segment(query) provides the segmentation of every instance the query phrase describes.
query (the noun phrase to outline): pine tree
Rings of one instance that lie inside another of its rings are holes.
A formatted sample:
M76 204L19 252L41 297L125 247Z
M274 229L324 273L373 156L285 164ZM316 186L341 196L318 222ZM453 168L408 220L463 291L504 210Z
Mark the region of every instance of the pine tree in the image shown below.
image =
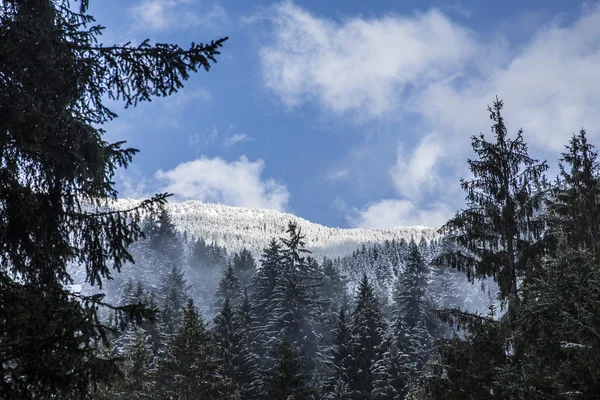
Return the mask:
M332 260L325 258L322 264L322 271L323 277L322 284L320 288L320 296L324 301L322 317L322 324L326 332L330 331L332 327L336 327L340 308L348 306L349 300L347 292L347 280L338 270L334 265Z
M223 370L223 376L231 382L231 393L238 393L241 399L250 399L256 397L256 381L258 377L255 375L256 366L253 358L244 336L246 332L243 325L243 321L239 319L240 315L236 315L229 298L226 298L222 308L215 318L213 332L214 340L217 347L218 358Z
M123 378L117 385L117 390L112 392L116 394L116 398L125 398L135 400L148 399L152 399L152 381L151 370L153 358L151 346L148 341L148 336L140 329L136 330L132 341L125 353L122 369Z
M233 267L231 263L229 263L227 268L225 271L223 276L220 281L215 295L216 299L216 304L217 308L222 307L227 299L233 304L237 304L240 294L241 285L239 280L234 271Z
M257 353L259 350L257 321L253 309L254 308L249 298L247 290L244 290L244 294L236 312L236 316L241 334L241 346L246 354L246 361L251 367L243 381L248 383L243 392L241 398L251 400L260 398L260 378L257 373L259 364Z
M470 280L492 276L498 284L500 299L508 302L509 318L514 318L521 299L518 288L519 278L526 278L533 267L539 264L543 247L539 243L544 227L544 221L536 212L541 208L544 197L544 173L548 167L545 162L541 163L530 157L520 129L515 140L507 138L507 131L501 112L504 102L497 100L489 109L490 117L494 122L492 129L496 142L488 142L483 135L472 137L472 146L479 159L468 161L474 179L468 181L461 178L461 186L466 193L467 207L445 224L441 231L448 235L449 239L464 248L444 254L437 258L438 265L448 262L451 267L465 272Z
M429 272L427 267L415 242L411 241L409 245L409 255L404 272L398 282L397 289L394 298L402 318L403 318L407 329L413 329L421 319L426 319L429 308L426 296L428 282L427 281Z
M218 361L216 348L212 338L196 309L192 300L190 299L185 309L182 322L177 332L168 342L164 353L158 361L156 377L156 384L157 392L161 398L171 398L191 400L200 398L205 399L220 399L223 392L226 391L228 382L223 380L221 376L221 371Z
M336 328L332 332L332 340L330 353L327 365L329 374L325 389L325 397L333 399L342 398L346 395L351 395L350 387L352 375L352 367L354 362L353 355L353 340L351 326L346 320L346 314L343 306L339 311Z
M268 370L264 379L265 383L265 398L272 399L309 399L311 394L308 384L308 379L305 375L304 358L298 354L296 350L288 339L284 334L275 345L271 352L274 367Z
M187 293L189 287L183 273L180 268L174 265L169 272L165 275L161 289L162 297L163 295L160 311L160 322L162 323L163 333L166 339L175 332L181 321L183 315L183 311L189 297Z
M263 335L263 343L266 348L272 347L272 340L284 334L304 359L305 371L306 375L312 374L314 378L321 378L315 373L320 358L318 325L319 305L318 300L315 296L319 283L315 273L318 267L303 255L310 252L304 248L304 236L294 223L290 222L288 226L288 238L282 238L282 268L277 278L276 284L268 304L268 316ZM316 384L315 380L311 381L311 385Z
M373 366L380 360L380 347L383 341L383 337L385 330L385 322L381 310L379 302L374 293L374 289L369 282L366 276L363 276L355 301L356 305L352 315L353 349L353 356L354 362L351 369L351 389L356 399L369 398L374 386Z
M539 277L525 284L523 289L524 295L523 309L519 319L519 334L524 343L525 353L518 372L509 371L503 374L503 383L515 393L534 399L563 398L570 393L582 399L593 399L600 389L595 377L600 371L600 359L592 349L597 347L600 343L594 330L600 318L598 248L597 237L599 223L599 165L592 145L587 142L585 131L581 130L579 134L573 136L560 162L561 174L551 191L547 204L549 227L547 233L552 251Z
M428 269L415 242L411 241L409 245L409 254L404 272L398 280L394 298L396 305L395 320L395 334L398 339L397 344L401 346L400 350L408 355L409 368L414 374L420 370L426 358L431 342L430 327L428 326L431 318L428 312L431 308L426 295L427 289Z
M241 252L235 254L233 260L233 268L237 277L239 278L241 286L244 288L250 285L253 274L256 272L256 263L250 251L244 248Z
M270 300L273 294L282 266L281 245L276 239L272 239L268 247L263 250L260 267L253 278L253 292L254 302L256 309L256 315L260 326L265 326L267 318L267 312Z
M108 209L112 200L117 198L113 177L116 170L129 164L137 150L124 147L123 142L109 143L104 140L102 125L117 116L104 104L105 98L123 100L126 106L134 106L155 96L168 96L181 88L183 81L200 68L208 69L224 39L207 45L194 44L188 49L168 44L151 44L146 40L136 46L129 44L106 46L98 44L96 40L103 30L88 13L89 0L82 0L78 7L66 0L8 0L2 2L0 16L0 130L3 138L0 150L2 169L0 176L0 234L2 245L0 260L0 357L2 367L0 391L5 398L87 397L88 388L98 382L112 380L118 360L102 358L96 350L112 328L97 318L104 301L103 296L73 293L67 285L73 284L68 265L81 264L88 283L100 287L132 259L127 249L141 234L141 214L156 212L165 201L166 195L159 195L129 210L117 211ZM139 307L116 307L117 316L124 321L144 317Z
M145 227L145 235L149 245L149 249L159 256L162 265L177 264L182 263L182 241L179 235L176 231L171 216L167 210L163 209L156 217L149 220Z
M450 393L462 392L462 398L504 398L502 393L510 390L500 382L517 381L525 348L524 338L518 335L518 324L523 296L518 284L522 281L526 284L539 274L545 246L541 238L545 222L540 214L544 193L545 181L543 175L548 166L530 157L520 129L515 140L507 138L507 130L501 115L503 103L497 100L489 110L496 142L488 142L483 135L472 138L472 145L478 159L468 161L474 180L461 180L461 187L466 191L467 209L458 213L440 230L448 236L448 240L461 247L443 254L435 261L439 265L446 263L451 267L465 272L470 281L491 276L498 285L498 296L507 306L507 313L497 322L493 316L483 317L455 310L445 310L438 313L444 322L450 322L460 329L468 328L465 340L456 337L450 340L443 340L437 345L441 366L423 382L427 398L450 398Z
M409 377L409 371L407 367L408 362L408 355L404 354L398 347L394 335L388 335L381 346L382 357L373 365L372 370L374 378L374 389L371 395L372 400L401 400L405 398L407 382Z
M258 326L257 319L254 312L254 307L251 301L247 290L244 290L243 296L237 311L237 313L241 328L243 332L244 347L253 353L257 352L258 330ZM256 354L252 356L256 358Z
M567 152L563 153L559 164L560 174L551 192L546 205L549 219L549 232L552 239L560 236L566 241L566 245L576 250L590 249L598 260L600 253L600 167L593 144L588 143L586 132L582 129L578 135L573 135L567 148Z

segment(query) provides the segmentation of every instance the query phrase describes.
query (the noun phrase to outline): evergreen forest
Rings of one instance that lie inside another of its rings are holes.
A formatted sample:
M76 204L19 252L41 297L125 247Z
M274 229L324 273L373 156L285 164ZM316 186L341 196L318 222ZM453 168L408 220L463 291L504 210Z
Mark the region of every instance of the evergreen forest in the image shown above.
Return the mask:
M104 46L97 41L103 30L88 13L88 0L3 0L0 9L0 399L175 399L300 400L304 399L393 400L598 399L600 388L600 169L598 155L583 129L565 140L557 177L547 177L548 163L530 157L523 130L508 133L503 116L503 101L496 98L488 109L492 132L471 137L473 157L467 161L470 174L456 184L464 191L465 206L440 228L440 238L429 241L418 238L365 245L342 258L313 258L301 228L293 222L258 255L246 250L234 253L214 243L179 232L164 207L170 194L159 194L126 211L111 206L118 197L114 182L116 169L129 166L138 151L122 142L106 143L102 125L118 116L107 105L111 100L133 108L156 97L175 96L192 73L213 69L228 38L183 46L149 42ZM74 283L86 282L85 290Z

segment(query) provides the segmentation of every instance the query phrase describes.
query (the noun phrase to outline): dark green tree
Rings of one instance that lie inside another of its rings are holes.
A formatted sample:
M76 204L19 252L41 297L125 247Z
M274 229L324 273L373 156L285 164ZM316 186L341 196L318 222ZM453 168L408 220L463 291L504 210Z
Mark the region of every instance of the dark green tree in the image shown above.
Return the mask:
M386 327L380 304L374 293L374 289L368 280L364 275L359 286L355 301L356 305L352 315L353 351L353 356L354 362L351 368L351 389L355 399L368 399L374 388L373 366L380 360L381 356L380 352Z
M597 239L600 214L598 201L600 195L599 166L596 153L587 141L585 130L581 130L578 135L573 136L560 162L560 175L550 193L546 208L549 224L547 232L551 249L551 256L544 265L543 273L524 286L524 299L518 333L525 343L525 356L518 374L519 380L505 383L517 394L523 394L532 399L552 399L564 398L570 393L581 399L593 399L599 389L596 377L600 370L600 360L592 349L599 345L596 329L600 320L598 249ZM507 381L515 376L506 373Z
M123 399L123 398L135 400L152 399L152 373L151 369L153 360L152 349L148 339L150 338L141 330L135 330L131 343L126 350L122 364L122 377L111 391L115 395L115 399Z
M230 395L237 395L241 399L254 399L257 395L257 385L258 377L256 370L255 360L252 354L245 337L246 333L244 321L240 319L244 314L236 314L229 299L230 298L226 298L221 310L215 317L213 331L214 340L217 347L217 352L219 361L222 367L223 376L231 382L230 389Z
M227 299L233 304L237 304L239 298L241 294L241 285L239 280L235 273L235 272L231 263L229 263L227 268L224 273L220 281L215 295L216 299L216 304L217 308L222 307Z
M353 348L353 340L351 327L346 318L346 314L344 308L340 308L337 320L337 325L332 334L332 340L330 353L326 363L328 370L327 382L325 386L325 397L329 399L335 399L344 398L344 396L350 396L351 392L350 388L352 376L352 368L354 363Z
M372 369L374 377L374 389L370 398L374 400L404 400L406 393L407 382L410 375L408 365L409 364L408 355L404 353L398 348L396 338L392 335L388 335L384 340L381 351L382 355L380 359L373 365Z
M160 310L160 321L162 325L162 330L166 340L177 330L182 320L184 308L189 299L188 292L189 286L183 272L178 266L174 265L164 277L162 286L160 291L162 295L162 300Z
M426 359L428 351L431 345L431 339L430 329L435 330L429 324L433 317L430 313L432 307L427 296L429 272L426 264L421 255L419 248L413 240L409 245L409 253L404 271L397 281L396 289L394 293L394 300L396 305L394 331L396 338L396 345L400 345L400 350L408 355L409 369L414 373L419 371Z
M176 230L169 212L164 208L158 215L148 220L144 227L145 236L148 243L148 248L152 251L154 256L160 258L160 264L166 265L178 264L182 262L182 240Z
M545 226L544 219L538 214L544 199L544 173L548 167L545 161L541 163L529 156L527 146L519 129L514 140L507 137L507 130L501 112L504 103L498 99L488 110L493 121L492 131L496 142L488 142L483 134L472 137L472 147L478 159L467 161L474 178L470 180L461 179L461 186L466 193L467 208L459 212L442 227L441 231L462 248L441 255L437 259L438 264L448 263L452 268L465 272L470 280L491 277L498 283L500 300L508 302L509 318L514 318L521 299L519 292L519 280L527 278L539 264L544 247L540 240Z
M320 304L318 300L318 288L320 283L316 275L319 267L302 255L310 253L305 247L304 236L296 224L289 222L288 227L288 238L282 238L282 268L277 278L275 287L271 296L267 310L268 314L267 322L262 336L265 348L273 348L272 340L284 334L304 359L305 375L317 378L318 361L321 357L319 350L320 337L319 332L319 318ZM317 384L311 380L310 385Z
M272 239L268 247L263 250L260 266L253 278L253 302L255 305L255 313L259 326L265 326L268 316L269 303L274 292L278 277L282 268L281 244L276 239Z
M308 378L305 374L304 362L304 358L300 355L284 334L280 340L276 343L271 352L274 367L267 371L264 380L265 398L272 399L309 399L311 394L308 383Z
M127 247L140 236L142 213L156 212L167 196L160 195L129 210L115 211L110 209L111 201L117 197L113 181L115 170L129 164L137 150L124 147L123 142L109 143L104 140L102 125L117 116L102 103L107 99L122 100L126 106L134 106L155 96L166 96L175 93L192 72L210 67L224 39L208 44L193 44L187 49L168 44L152 44L146 40L135 46L130 44L103 46L96 41L102 30L87 13L89 1L81 0L78 8L66 0L5 0L0 6L0 239L2 248L0 259L0 391L5 398L87 397L88 388L98 382L110 380L116 370L116 360L104 357L96 350L111 328L97 318L103 295L87 296L71 291L67 285L73 283L68 268L71 263L81 264L88 283L99 287L132 258ZM139 307L116 307L117 316L126 323Z
M257 266L253 256L251 252L245 248L240 252L235 254L233 258L233 268L237 277L239 278L241 286L244 288L250 285L252 277L256 271Z
M438 313L443 321L451 323L459 329L466 329L465 340L458 337L438 343L439 368L424 381L427 398L446 399L453 393L463 390L464 398L510 398L515 392L501 382L518 382L525 349L525 339L518 334L518 325L523 296L522 288L540 274L546 246L542 238L546 223L541 213L545 192L545 179L543 175L548 166L530 157L520 129L514 140L507 137L507 131L501 112L504 103L497 100L489 109L495 141L489 143L483 135L472 138L472 145L478 160L468 160L473 180L461 180L461 186L466 193L467 208L456 214L441 230L456 247L448 246L448 250L435 260L438 265L448 264L452 268L465 272L470 281L490 277L498 284L498 297L507 307L507 312L499 321L493 316L472 315L456 310L445 310Z
M600 168L594 146L588 142L586 132L582 129L577 135L573 135L567 148L567 152L563 153L559 164L560 174L550 192L546 206L549 223L549 235L556 243L560 237L566 246L576 250L586 249L592 251L597 260L600 253Z
M223 394L228 390L229 382L222 378L222 371L218 361L217 348L212 338L193 303L190 298L184 312L182 323L176 333L167 344L163 355L158 361L157 371L155 375L156 385L156 391L160 398L172 398L189 400L201 398L206 399L221 399Z

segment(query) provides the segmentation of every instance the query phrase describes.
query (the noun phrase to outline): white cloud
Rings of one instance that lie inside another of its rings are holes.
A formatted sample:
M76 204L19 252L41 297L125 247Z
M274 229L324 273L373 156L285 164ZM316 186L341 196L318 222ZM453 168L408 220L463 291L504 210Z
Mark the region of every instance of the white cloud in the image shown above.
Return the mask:
M469 152L468 137L488 129L489 123L485 108L498 96L506 101L505 114L511 133L523 126L528 141L534 146L556 152L562 149L568 135L583 126L590 130L592 136L600 137L600 114L596 112L600 104L600 15L600 4L583 5L580 16L573 24L565 25L558 19L539 27L531 39L514 50L501 35L477 36L466 27L455 22L438 10L404 16L392 14L377 18L349 17L340 22L316 16L291 2L282 2L265 14L272 27L271 38L259 51L265 84L286 106L294 107L311 102L337 113L349 113L367 118L375 118L413 113L421 117L421 122L444 135L442 145Z
M135 27L140 30L163 31L174 27L207 26L215 26L225 20L227 16L225 9L221 6L217 4L208 9L203 9L199 13L192 11L191 5L197 3L195 0L144 0L132 7L130 12L135 21Z
M226 148L229 148L240 142L248 140L252 140L251 139L247 134L243 133L237 133L239 134L234 134L229 136L224 139L223 144Z
M442 178L456 186L458 175L464 173L466 158L471 154L470 137L481 132L489 134L490 121L486 109L497 96L505 101L504 116L511 136L522 127L533 154L542 157L562 151L571 133L585 127L592 139L600 139L600 42L600 3L588 3L582 7L580 16L567 24L558 18L542 26L527 31L533 34L524 42L512 47L507 38L497 33L487 36L476 35L463 25L454 22L438 10L405 16L389 15L377 18L347 17L340 22L316 16L290 2L284 2L272 8L266 17L272 25L271 38L259 51L265 85L289 108L309 103L323 108L324 112L356 116L362 119L384 119L390 116L416 116L418 128L414 132L435 132L420 138L404 136L398 148L397 162L389 169L392 184L400 199L375 203L362 210L362 216L354 221L360 224L385 224L384 210L413 222L421 219L411 207L420 207L423 196L441 188ZM459 196L454 192L443 201L453 205ZM434 204L428 212L443 211L446 207Z
M286 186L271 179L265 179L261 176L264 169L264 163L262 159L251 162L243 155L238 161L228 162L218 157L210 159L205 157L180 164L171 170L165 171L159 170L155 176L159 181L164 182L163 190L174 194L178 199L185 200L193 199L211 202L216 202L234 206L239 206L253 208L267 208L279 210L285 210L290 196Z
M408 17L391 15L376 19L348 18L341 22L316 17L290 2L285 2L272 8L268 17L273 26L272 41L260 49L260 56L265 84L288 106L293 107L314 100L329 110L339 113L359 113L366 117L379 117L400 105L400 97L408 87L415 90L434 82L446 80L462 68L477 47L474 36L469 30L454 23L437 10Z
M561 151L571 133L583 126L587 128L592 136L599 137L600 115L597 111L600 104L600 11L600 5L588 6L579 18L572 26L560 26L558 20L539 30L530 41L505 64L471 79L460 89L449 83L436 83L417 96L416 110L434 124L463 135L484 131L485 108L497 95L506 101L505 116L511 134L522 126L525 131L525 138L532 146L554 152Z
M390 175L394 185L399 195L415 200L419 200L423 192L429 189L433 189L435 185L441 183L437 175L435 169L439 160L443 155L444 150L440 139L436 133L431 133L423 138L410 155L406 150L401 142L399 143L397 153L397 161L390 171Z
M347 169L342 169L340 170L335 170L328 173L326 177L326 180L330 181L343 180L348 178L349 174L349 170Z
M402 226L424 226L436 228L440 227L453 215L453 211L447 206L441 203L435 203L429 208L419 208L412 202L408 200L386 199L371 204L361 210L355 210L354 215L348 217L348 221L353 227L366 228L388 228Z

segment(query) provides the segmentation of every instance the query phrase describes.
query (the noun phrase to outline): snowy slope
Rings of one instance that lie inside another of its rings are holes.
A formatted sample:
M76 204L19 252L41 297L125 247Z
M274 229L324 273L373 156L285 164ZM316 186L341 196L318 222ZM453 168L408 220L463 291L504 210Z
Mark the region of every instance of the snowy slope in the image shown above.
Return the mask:
M307 247L318 257L326 255L330 257L346 255L364 244L381 243L387 240L413 239L418 242L423 238L428 241L439 237L435 229L421 226L402 227L387 229L349 229L331 228L316 224L290 214L267 209L251 209L206 203L199 201L189 201L185 202L170 202L167 207L179 232L187 232L188 237L201 238L227 248L230 253L246 248L258 256L271 239L284 236L289 220L295 221L306 236ZM118 201L116 208L123 209L133 206L139 201L124 199Z

